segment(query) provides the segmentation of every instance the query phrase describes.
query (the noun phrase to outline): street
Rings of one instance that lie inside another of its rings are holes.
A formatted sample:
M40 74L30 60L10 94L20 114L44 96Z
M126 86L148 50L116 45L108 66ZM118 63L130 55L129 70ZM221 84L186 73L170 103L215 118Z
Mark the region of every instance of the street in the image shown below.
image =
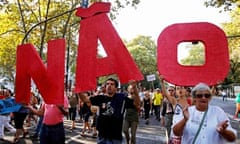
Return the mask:
M144 119L140 117L140 121L139 126L137 132L137 144L165 144L166 142L166 133L164 128L160 126L160 122L156 120L154 115L150 115L150 124L146 126ZM79 134L81 134L81 130L83 127L83 123L77 122L76 128L72 131L70 130L71 122L70 120L64 120L66 135L66 144L95 144L96 142L96 138L93 138L90 133L86 135L88 136L83 137ZM218 97L213 97L212 102L211 100L211 105L217 105L224 109L224 111L228 114L231 119L231 123L233 127L237 130L238 135L238 139L237 144L240 144L240 134L239 119L237 119L233 120L232 118L234 114L235 110L235 104L234 100L227 99L229 100L225 101L222 101L222 99ZM39 144L39 140L37 139L32 139L28 136L24 139L20 139L20 144ZM11 134L7 132L5 132L5 137L8 141L12 141L13 139L13 134ZM30 127L28 128L30 133L34 133L33 132L34 127ZM7 144L7 142L2 142L2 144Z

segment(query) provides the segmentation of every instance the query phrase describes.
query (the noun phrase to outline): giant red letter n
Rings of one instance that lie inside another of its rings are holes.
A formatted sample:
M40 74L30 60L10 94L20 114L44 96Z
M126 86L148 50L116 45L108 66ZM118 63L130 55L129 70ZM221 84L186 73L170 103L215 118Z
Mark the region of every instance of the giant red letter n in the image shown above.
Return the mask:
M49 104L63 104L64 88L64 70L65 48L65 40L62 39L58 40L53 40L48 42L47 69L38 54L33 45L27 44L21 45L17 47L16 82L16 102L23 103L29 103L30 99L31 78L33 79L37 87L45 102Z
M122 41L113 26L106 13L110 11L110 3L97 2L92 5L88 9L79 8L76 15L82 18L80 22L80 31L78 51L77 65L76 78L76 85L75 89L77 92L89 90L92 90L96 88L96 79L97 77L114 73L118 75L121 83L125 83L131 80L140 80L144 78L131 57ZM103 47L104 47L107 54L106 58L97 59L97 50L98 38L102 43Z

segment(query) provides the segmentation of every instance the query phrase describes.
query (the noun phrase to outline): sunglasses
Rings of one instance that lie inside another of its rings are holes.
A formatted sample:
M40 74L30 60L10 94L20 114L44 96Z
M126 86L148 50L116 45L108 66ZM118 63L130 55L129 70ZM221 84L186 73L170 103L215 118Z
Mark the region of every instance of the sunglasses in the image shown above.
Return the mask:
M196 97L199 98L203 98L203 96L206 98L210 98L211 96L211 94L196 94Z
M170 91L175 91L173 90L167 90Z

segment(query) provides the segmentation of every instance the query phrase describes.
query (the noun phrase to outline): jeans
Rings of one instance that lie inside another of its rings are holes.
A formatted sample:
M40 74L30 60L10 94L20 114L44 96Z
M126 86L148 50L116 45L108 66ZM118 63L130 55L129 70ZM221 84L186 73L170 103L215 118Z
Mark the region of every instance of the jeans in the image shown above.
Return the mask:
M156 118L158 120L160 120L160 105L154 105L154 109Z
M40 132L42 127L43 116L40 116L38 122L37 126L35 130L35 135L39 135Z
M42 125L42 128L40 132L40 144L65 144L65 132L63 123L59 123L59 124L49 126L45 124Z

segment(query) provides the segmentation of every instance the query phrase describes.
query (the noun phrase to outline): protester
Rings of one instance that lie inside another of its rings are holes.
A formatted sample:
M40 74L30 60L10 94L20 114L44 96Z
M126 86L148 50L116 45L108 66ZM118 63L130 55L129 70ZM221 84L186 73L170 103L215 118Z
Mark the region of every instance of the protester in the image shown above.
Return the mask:
M236 96L235 100L236 104L236 108L235 113L233 118L235 119L240 117L238 116L240 112L240 94L239 92Z
M68 94L69 104L70 108L69 106L69 117L72 122L71 128L72 132L74 128L75 130L75 121L77 112L77 108L79 103L78 96L75 94L74 89L75 88L72 88L71 93Z
M224 101L227 101L227 95L225 91L226 90L222 90L222 94L221 92L222 96L222 100Z
M143 101L144 114L145 124L149 125L147 124L149 124L149 119L150 111L152 108L152 99L150 95L150 93L151 92L147 91L143 94L145 95Z
M173 86L169 86L168 91L169 92L165 92L165 86L162 86L162 85L164 85L165 84L161 84L162 90L163 89L164 100L163 101L162 106L161 110L162 108L161 114L163 118L161 120L161 125L165 127L167 131L168 137L167 137L169 142L171 131L172 122L174 113L174 106L171 102L171 98L175 99L175 88Z
M160 89L158 88L156 88L156 92L154 93L152 98L153 102L154 110L156 118L156 120L160 121L160 109L163 98L163 96Z
M137 91L136 88L131 85L129 85L128 88L128 95L125 101L125 113L123 125L123 131L125 135L126 143L127 144L136 144L136 134L137 128L139 121L139 115L140 105L141 101ZM130 136L129 131L130 129L131 134Z
M63 121L64 119L64 115L67 115L68 113L68 101L67 96L64 95L64 104L62 105L49 104L43 103L41 108L38 110L34 108L30 105L28 107L31 111L38 115L43 116L43 122L42 127L40 133L40 144L65 144L65 133Z
M188 87L186 89L186 97L188 105L190 105L194 104L194 103L191 96L191 89L192 88Z
M89 134L91 131L91 127L89 121L91 114L92 116L91 108L91 104L88 100L87 102L84 102L82 109L84 122L83 127L81 134L82 136L86 136L85 135L86 130ZM86 96L86 97L90 97L90 93L89 92Z
M13 113L14 117L14 122L16 129L15 137L14 138L13 143L18 143L20 138L21 137L19 137L22 132L23 134L23 138L24 138L30 133L26 130L28 129L25 129L23 125L24 125L24 122L26 118L29 113L29 109L27 107L28 104L20 104L22 105L19 111Z
M35 127L34 134L29 137L35 139L38 138L42 127L43 116L39 116L39 117L36 128Z
M122 139L123 139L122 135L123 115L124 105L126 97L123 93L117 93L118 86L119 82L112 78L110 78L105 81L106 93L103 95L99 95L92 97L89 99L82 93L79 94L80 98L85 102L90 101L92 105L98 106L99 108L99 114L97 117L97 126L98 134L97 143L100 144L110 143L115 144L122 144ZM136 82L131 80L130 85L132 85L134 89L135 87L136 89Z
M97 136L97 132L96 125L97 119L98 107L94 106L91 106L92 118L93 121L92 122L91 128L93 132L92 136L95 137Z
M31 126L31 122L33 119L36 125L37 123L37 119L35 115L35 114L30 111L27 117L27 126L30 127ZM38 103L38 99L36 95L32 92L31 91L30 105L32 105L32 107L37 108Z
M12 133L16 133L16 129L9 123L10 121L10 113L2 113L4 114L0 114L0 143L5 141L4 136L4 128L5 128ZM10 94L10 90L0 90L0 92L2 96L0 99L0 100L4 100L12 97L9 96L11 96Z
M38 114L38 118L37 125L34 131L34 134L29 137L31 138L35 139L38 138L42 127L43 116L41 115L40 117ZM38 99L38 104L36 109L41 109L42 105L43 107L43 102L42 97L41 99L39 94Z
M225 140L231 142L235 141L236 137L236 132L231 126L229 118L226 114L220 107L216 106L211 106L209 103L211 99L211 91L208 85L202 83L198 83L192 90L192 96L195 101L195 105L191 106L185 106L182 111L174 115L174 117L173 124L173 131L176 136L182 137L182 143L184 144L193 143L191 144L198 143L206 144L215 143L220 144L225 143Z
M176 113L177 114L185 107L189 105L187 101L186 94L187 92L185 87L181 86L176 86L175 89L175 91L171 91L175 88L169 88L170 92L169 95L166 91L165 85L164 82L164 77L161 75L159 75L160 83L163 90L163 94L167 99L167 101L166 101L169 105L169 114L168 119L172 119L173 121L171 124L170 120L166 121L167 122L162 122L162 124L169 124L166 127L168 131L169 140L170 143L179 144L181 143L181 137L175 135L169 127L172 123L176 122L173 118L173 117ZM173 108L174 110L174 115L172 115L171 116L172 110ZM170 129L171 131L170 133L169 131Z

